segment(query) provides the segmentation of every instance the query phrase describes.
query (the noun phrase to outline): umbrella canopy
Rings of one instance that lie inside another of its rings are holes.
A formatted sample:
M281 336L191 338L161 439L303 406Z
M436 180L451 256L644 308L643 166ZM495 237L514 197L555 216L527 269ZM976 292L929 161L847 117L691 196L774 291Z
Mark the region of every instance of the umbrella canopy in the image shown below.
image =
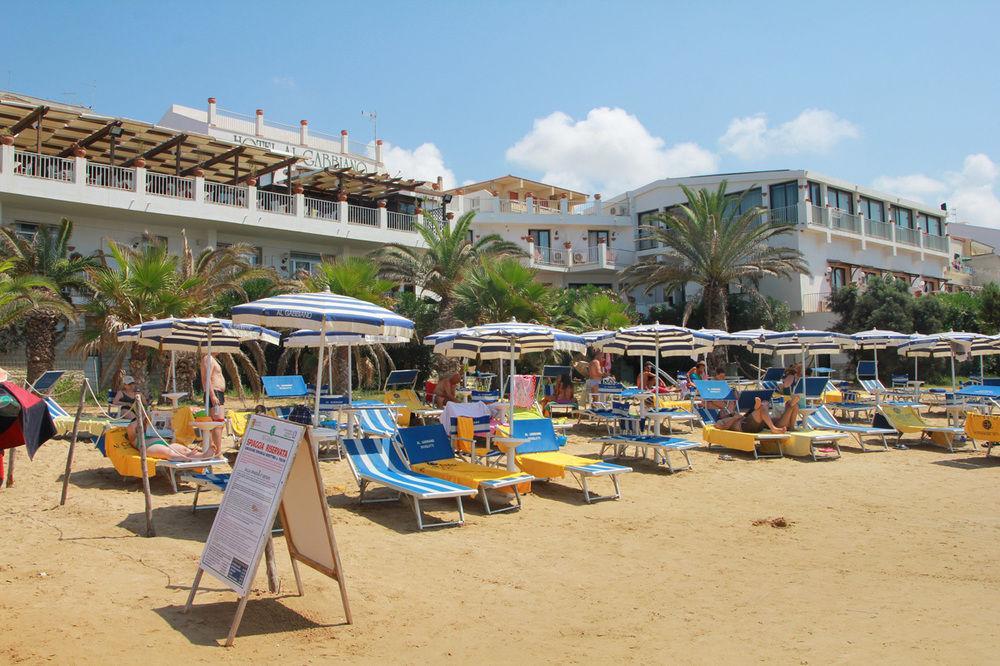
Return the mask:
M254 324L279 328L306 329L320 333L313 421L314 426L319 424L321 385L324 352L328 345L324 341L325 335L341 333L399 337L408 340L412 338L414 331L414 322L376 304L350 297L325 291L316 293L290 294L271 297L233 307L233 321L245 324Z
M775 332L769 329L759 328L727 333L723 336L718 337L714 343L718 346L736 346L741 345L749 347L753 341L759 340L764 336Z
M301 329L290 334L284 341L284 346L288 348L305 348L318 347L324 344L328 347L344 347L367 346L379 344L402 344L409 341L410 337L398 336L367 335L352 333L326 333L305 329ZM348 353L348 377L352 374L351 368L352 358ZM352 387L348 384L348 403L353 400ZM332 381L332 365L329 375Z
M963 361L969 356L974 343L988 341L989 337L982 334L950 331L945 333L934 334L915 338L898 346L896 351L901 355L919 358L923 357L938 358L950 358L952 385L953 392L957 387L955 364L956 360Z
M589 346L599 342L614 336L617 331L609 330L597 330L581 333L580 335Z
M897 346L911 339L911 335L888 330L872 329L855 333L850 336L857 344L858 349L867 349L880 350Z
M594 346L603 351L616 354L630 356L696 356L700 353L711 350L715 344L713 336L680 326L652 324L650 325L641 325L620 329L611 337L598 341Z
M852 349L857 347L857 343L846 334L828 331L803 329L767 334L762 337L761 341L764 345L773 346L775 354L789 354L797 351L801 353L803 378L805 377L807 354L836 353L846 349ZM800 385L804 397L806 381L801 381ZM759 347L754 344L754 350Z

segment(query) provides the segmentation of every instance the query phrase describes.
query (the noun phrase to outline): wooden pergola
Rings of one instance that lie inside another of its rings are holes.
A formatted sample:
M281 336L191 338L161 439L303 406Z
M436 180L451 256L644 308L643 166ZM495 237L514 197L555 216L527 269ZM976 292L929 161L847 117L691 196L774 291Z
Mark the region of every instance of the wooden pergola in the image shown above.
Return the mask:
M84 150L89 160L114 166L131 167L141 158L149 171L188 177L200 168L208 180L236 184L284 169L291 170L299 159L253 146L232 144L206 135L179 131L140 121L96 115L83 108L31 103L14 100L0 100L0 127L8 130L17 149L48 155L71 157L78 148Z
M361 173L348 168L337 168L330 167L310 172L294 177L293 183L301 185L306 191L330 193L342 193L350 197L369 199L379 199L402 193L412 193L420 195L441 196L440 192L430 189L427 182L377 173Z

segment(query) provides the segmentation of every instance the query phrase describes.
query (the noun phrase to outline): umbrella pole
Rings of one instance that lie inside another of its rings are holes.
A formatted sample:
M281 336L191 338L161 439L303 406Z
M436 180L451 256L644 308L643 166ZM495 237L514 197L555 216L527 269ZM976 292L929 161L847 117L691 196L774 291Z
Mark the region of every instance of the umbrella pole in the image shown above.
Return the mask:
M511 343L510 367L509 378L510 386L508 404L508 411L509 433L510 437L514 437L514 420L513 383L515 375L515 344L512 338ZM516 471L515 456L515 450L510 450L507 456L507 469L512 472Z
M210 408L210 394L212 390L212 375L214 370L212 360L212 349L211 328L210 325L208 329L207 346L207 381L205 386L203 387L205 395L205 411L208 418L212 421L212 416Z
M980 359L980 385L984 385L984 358L981 354Z
M353 391L352 389L353 379L352 358L351 349L352 348L348 347L348 384L347 389L348 397L348 401L350 404L353 400Z
M875 371L876 379L878 379L878 357L877 353L878 349L877 342L873 348L874 358Z
M757 367L758 373L758 377L757 379L758 383L762 381L762 353L758 351L758 362Z
M171 349L171 372L172 392L177 393L176 376L175 351Z
M314 408L312 421L314 427L318 427L319 421L320 401L322 377L324 364L324 353L326 345L325 328L321 329L320 344L318 350L318 358L316 374L316 383L314 401Z

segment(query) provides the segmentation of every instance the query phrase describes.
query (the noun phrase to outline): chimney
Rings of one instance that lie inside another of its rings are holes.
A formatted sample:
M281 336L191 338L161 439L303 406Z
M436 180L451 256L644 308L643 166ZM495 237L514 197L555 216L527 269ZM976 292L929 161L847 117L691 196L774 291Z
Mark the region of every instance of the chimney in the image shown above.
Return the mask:
M438 175L437 180L437 189L439 190L443 190L443 177Z
M300 121L300 143L302 146L306 146L308 142L308 121L304 119Z
M383 140L377 138L375 148L375 160L378 164L382 164L382 152Z
M210 126L214 125L216 113L216 97L209 97L207 101L208 101L207 113L207 124Z
M256 110L255 125L255 134L258 136L262 136L263 132L262 133L264 122L264 112L261 108Z
M341 132L341 153L345 154L349 152L348 147L348 131L344 128Z

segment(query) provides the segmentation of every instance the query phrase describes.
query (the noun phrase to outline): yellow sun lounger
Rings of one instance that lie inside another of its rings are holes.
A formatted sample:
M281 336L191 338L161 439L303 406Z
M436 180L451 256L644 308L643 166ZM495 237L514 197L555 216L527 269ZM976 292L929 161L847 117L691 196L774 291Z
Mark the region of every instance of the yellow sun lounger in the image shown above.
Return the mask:
M752 453L755 459L768 458L781 458L785 453L783 446L788 443L789 437L785 434L776 434L768 432L756 433L747 433L720 429L713 425L705 424L703 428L703 438L710 450L712 446L719 446L729 449Z
M966 414L965 433L977 450L976 439L985 442L987 458L991 455L992 448L1000 445L1000 416L970 412Z
M397 412L397 424L401 427L412 425L412 416L423 418L440 414L442 410L427 406L420 400L414 389L391 389L384 392L383 403L390 405L401 405Z
M943 426L933 426L924 419L914 407L883 403L878 406L878 412L872 424L876 427L888 427L898 431L897 444L904 435L911 434L920 434L920 443L926 440L933 444L947 449L953 453L957 437L964 434L965 430L959 427Z

